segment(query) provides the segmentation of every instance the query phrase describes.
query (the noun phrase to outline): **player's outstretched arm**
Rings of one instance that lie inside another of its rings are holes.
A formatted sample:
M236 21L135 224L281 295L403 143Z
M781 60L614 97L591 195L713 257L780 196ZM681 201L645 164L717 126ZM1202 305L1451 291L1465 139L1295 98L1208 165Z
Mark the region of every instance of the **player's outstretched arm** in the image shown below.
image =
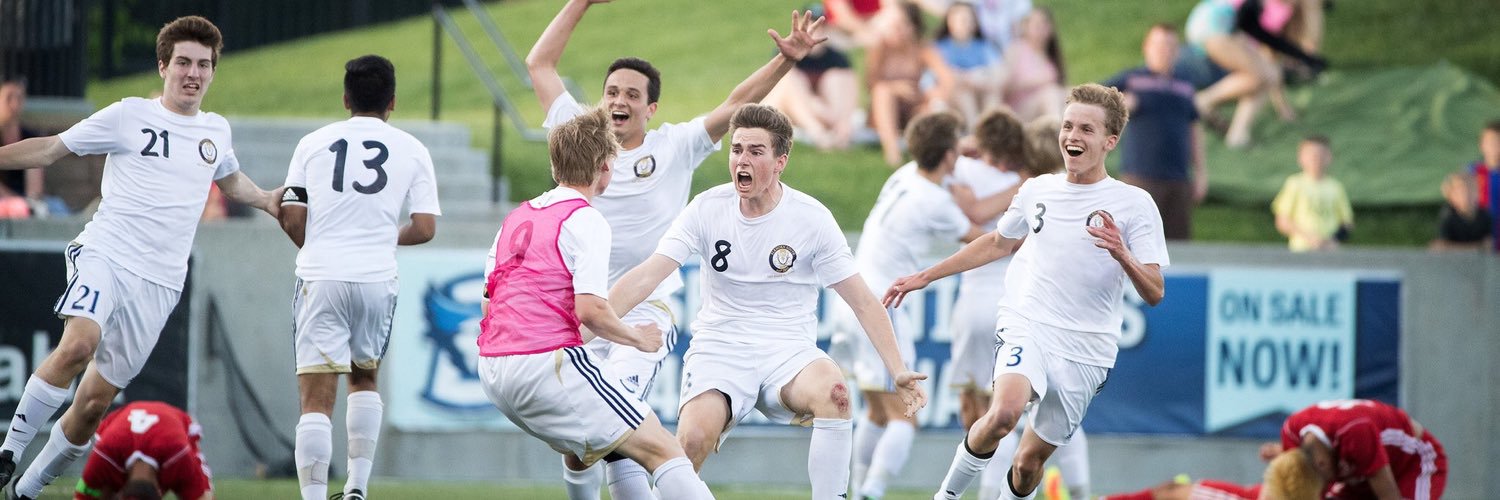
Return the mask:
M784 39L774 28L767 30L780 52L732 90L725 101L707 115L705 119L705 128L711 141L717 142L727 133L731 116L741 105L760 102L789 71L817 45L828 39L819 33L825 18L812 19L811 12L792 11L792 29Z
M1086 228L1090 235L1096 238L1095 245L1108 251L1112 257L1120 264L1139 295L1148 305L1155 306L1164 298L1164 279L1158 263L1143 264L1136 259L1124 242L1118 227L1109 213L1103 213L1103 226Z
M26 139L0 148L0 170L15 170L47 167L71 152L57 135L51 136Z
M575 312L585 329L586 337L597 336L618 344L633 347L643 352L654 352L661 348L663 344L661 332L655 324L651 323L637 325L633 328L625 325L619 318L607 300L593 294L575 294Z
M1001 236L997 230L982 235L970 242L953 255L918 273L895 280L882 299L882 303L887 307L898 307L908 292L921 289L934 281L982 266L1013 253L1021 241Z
M416 245L428 242L435 236L436 226L436 216L428 213L411 213L409 222L400 227L398 238L398 245Z
M861 276L857 273L831 286L852 309L860 325L881 357L888 371L896 382L897 391L906 406L906 416L911 417L926 404L926 396L918 382L924 380L928 377L907 368L898 347L890 318L886 311L871 292Z
M595 3L603 3L610 0L570 0L550 23L527 55L526 62L534 91L544 111L548 110L556 98L565 93L566 89L557 69L557 64L573 31L589 7Z
M655 288L673 272L677 271L681 264L674 260L661 254L653 254L646 260L629 271L617 281L610 291L611 303L617 317L622 317L646 299Z
M279 218L280 200L287 187L280 187L268 192L261 189L240 170L235 172L216 181L215 182L225 197L232 201L251 206L266 212L274 218Z

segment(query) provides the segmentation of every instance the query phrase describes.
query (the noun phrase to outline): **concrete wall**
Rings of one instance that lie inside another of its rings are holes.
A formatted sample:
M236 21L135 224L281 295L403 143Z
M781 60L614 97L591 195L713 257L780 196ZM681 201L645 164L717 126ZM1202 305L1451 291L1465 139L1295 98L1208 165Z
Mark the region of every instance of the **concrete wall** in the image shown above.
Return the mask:
M1290 255L1280 246L1196 245L1173 245L1170 249L1175 267L1270 266L1281 268L1391 270L1402 274L1404 299L1401 357L1403 405L1445 442L1449 460L1448 498L1500 498L1500 475L1487 474L1488 465L1500 463L1500 418L1500 341L1500 259L1477 254L1432 255L1418 250L1353 249L1330 255ZM197 360L195 413L206 428L205 451L220 476L251 476L261 469L242 444L229 398L244 396L227 384L223 349L203 343L207 298L217 301L239 363L252 373L252 384L274 419L273 428L253 427L247 432L251 438L290 459L290 450L277 448L270 433L291 438L298 414L295 380L291 370L290 303L294 249L267 217L202 225L196 245L194 334ZM387 431L381 442L376 474L421 479L469 479L557 483L557 455L538 442L520 434L490 433L418 434ZM1254 442L1242 440L1114 436L1091 436L1091 465L1095 493L1147 487L1179 473L1244 482L1256 482L1261 470ZM705 479L714 482L805 485L807 431L745 429L737 432L704 470ZM954 432L920 434L906 472L894 486L927 488L939 481L960 437ZM435 247L484 247L492 239L496 223L441 221ZM82 227L79 222L0 222L0 238L67 240ZM337 438L335 464L342 470L342 438Z

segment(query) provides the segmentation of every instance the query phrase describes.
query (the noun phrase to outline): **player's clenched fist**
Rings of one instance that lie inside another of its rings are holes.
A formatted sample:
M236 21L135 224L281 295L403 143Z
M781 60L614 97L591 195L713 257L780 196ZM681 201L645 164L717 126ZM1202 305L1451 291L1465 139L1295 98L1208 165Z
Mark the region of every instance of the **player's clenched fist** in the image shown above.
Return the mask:
M637 343L633 346L642 352L653 353L659 350L663 345L663 340L661 331L655 323L643 323L632 325L638 336Z

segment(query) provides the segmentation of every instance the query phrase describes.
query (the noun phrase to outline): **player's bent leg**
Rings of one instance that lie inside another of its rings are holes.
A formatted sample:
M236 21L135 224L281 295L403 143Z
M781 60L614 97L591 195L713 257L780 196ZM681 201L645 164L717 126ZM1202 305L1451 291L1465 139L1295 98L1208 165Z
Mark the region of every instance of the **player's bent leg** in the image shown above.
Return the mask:
M1071 498L1090 498L1091 492L1090 470L1088 455L1088 443L1087 434L1082 427L1079 427L1066 446L1058 448L1054 454L1056 458L1055 462L1060 471L1065 486Z
M93 358L101 339L101 326L91 318L77 317L69 317L65 323L63 335L56 349L51 352L37 368L35 376L56 387L68 387L78 374L83 372Z
M880 413L892 416L874 451L868 473L858 485L859 496L871 498L883 498L889 480L900 474L908 458L916 428L916 418L904 416L905 404L897 394L885 392L867 392L867 405L871 408L879 408Z
M348 475L344 489L344 498L362 500L367 491L383 417L383 401L377 389L378 368L365 369L355 365L349 375L349 393L346 399L347 465Z
M655 496L652 492L650 473L636 461L613 454L604 458L606 463L602 465L596 463L587 471L602 471L604 478L600 481L596 481L589 487L593 489L579 492L589 494L593 498L598 499L599 483L606 482L612 499L627 500L655 500ZM569 498L575 498L572 484L569 484ZM573 471L565 466L565 472Z
M1024 500L1034 498L1043 476L1043 468L1046 461L1058 447L1043 440L1034 432L1029 429L1022 436L1021 441L1012 464L1009 480L1009 487L1003 490L1002 499L1020 499Z
M294 458L297 469L301 495L304 500L320 500L326 497L329 468L332 456L332 427L331 418L337 387L337 373L302 373L298 375L300 401L302 415L296 427Z
M605 464L596 463L591 466L585 464L577 456L570 454L563 454L563 476L566 492L569 500L598 500L600 488L604 481L604 474ZM622 460L626 462L632 462L629 460Z
M1028 401L1032 398L1033 390L1031 383L1025 376L1013 373L998 375L995 382L995 393L985 414L980 417L971 428L966 438L966 443L974 450L981 453L991 453L996 450L1000 441L1013 430L1018 423Z
M71 382L87 366L99 344L101 332L99 324L90 318L70 317L65 324L63 337L57 349L50 353L28 380L11 420L4 442L0 447L0 486L8 484L13 476L16 463L34 438L40 425L50 420L67 399Z
M731 413L728 397L718 390L709 390L682 404L679 414L676 437L686 455L691 461L695 470L700 470L708 455L717 450L720 438L728 425Z
M615 453L630 458L651 472L662 500L695 499L713 498L707 487L698 476L692 462L688 460L682 448L673 437L661 424L654 413L648 413L645 419L620 446L615 449Z
M991 398L988 392L975 387L966 387L960 393L959 397L961 422L965 430L971 429L974 423L983 415L990 403Z
M871 404L866 404L866 412L855 422L853 440L854 452L851 479L855 485L863 484L887 426L890 417L882 406ZM863 391L866 402L870 401L871 394L877 394L872 391Z
M53 427L47 442L32 464L17 482L16 491L19 496L34 498L40 496L42 489L56 479L71 464L86 453L92 443L93 436L119 389L108 382L99 374L95 365L91 363L85 372L73 403Z
M850 464L852 456L852 428L849 391L842 378L842 373L833 361L825 357L811 361L789 382L782 387L779 394L784 407L800 415L812 414L814 428L809 450L808 468L813 498L824 499L840 498L848 495Z

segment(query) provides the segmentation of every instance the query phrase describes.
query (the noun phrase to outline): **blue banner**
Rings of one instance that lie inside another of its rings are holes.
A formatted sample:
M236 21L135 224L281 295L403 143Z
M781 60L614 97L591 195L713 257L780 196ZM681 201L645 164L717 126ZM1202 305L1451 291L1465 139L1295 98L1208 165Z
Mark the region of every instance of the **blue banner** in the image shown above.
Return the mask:
M1320 399L1366 398L1396 403L1399 378L1400 280L1376 273L1222 269L1205 272L1168 273L1166 279L1167 299L1151 308L1127 292L1119 359L1103 392L1094 401L1083 424L1092 433L1166 434L1274 437L1285 414ZM407 430L513 429L482 393L475 372L484 251L413 249L400 252L401 289L386 370L397 372L389 378L388 417L392 425ZM948 366L952 333L949 325L958 279L942 280L905 303L924 326L916 344L916 370L928 374L929 405L918 415L923 428L959 428L957 394L949 385ZM691 324L700 305L699 266L694 262L682 268L685 287L674 296L680 340L660 370L647 398L664 423L676 421L682 355L691 345ZM817 344L826 349L834 324L822 317L838 295L825 290ZM741 425L769 425L757 412Z

